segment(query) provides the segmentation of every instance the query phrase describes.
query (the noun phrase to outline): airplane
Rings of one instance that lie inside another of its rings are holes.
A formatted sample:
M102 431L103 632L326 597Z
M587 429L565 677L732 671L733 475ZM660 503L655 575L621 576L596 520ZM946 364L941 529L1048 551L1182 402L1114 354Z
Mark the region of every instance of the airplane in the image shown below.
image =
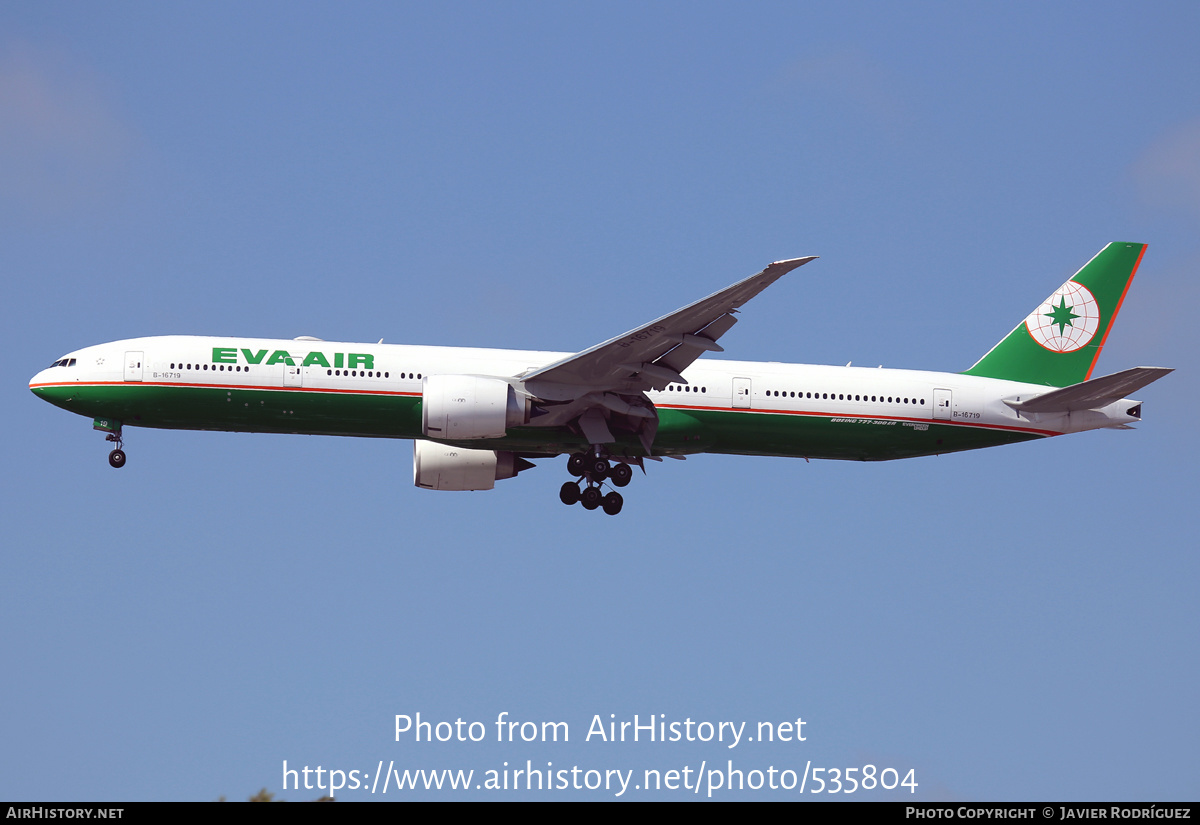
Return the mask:
M143 337L86 347L63 356L30 379L30 390L49 403L86 417L115 444L108 461L115 469L125 466L124 427L396 438L414 440L414 484L430 490L486 490L535 466L533 460L568 454L568 479L559 490L561 502L615 515L624 507L620 492L647 461L709 453L874 461L949 453L1103 428L1126 429L1141 419L1142 403L1126 397L1173 370L1140 366L1092 379L1093 368L1146 249L1145 243L1109 243L972 366L961 373L716 360L700 355L724 352L718 341L734 326L742 306L785 274L815 260L815 256L776 261L754 276L579 353L328 342L308 335L289 340L190 336Z

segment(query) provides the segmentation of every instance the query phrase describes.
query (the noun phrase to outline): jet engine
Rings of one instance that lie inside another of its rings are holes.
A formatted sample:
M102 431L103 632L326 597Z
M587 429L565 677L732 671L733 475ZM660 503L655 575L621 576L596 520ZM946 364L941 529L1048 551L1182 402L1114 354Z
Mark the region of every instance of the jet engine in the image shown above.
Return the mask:
M510 383L496 378L465 375L432 375L425 378L423 387L422 424L424 434L428 437L444 441L503 437L509 427L518 426L529 422L529 399L518 395Z
M478 450L451 446L427 441L419 440L414 442L414 482L416 486L427 489L459 491L493 489L495 481L514 477L521 471L536 466L508 451Z

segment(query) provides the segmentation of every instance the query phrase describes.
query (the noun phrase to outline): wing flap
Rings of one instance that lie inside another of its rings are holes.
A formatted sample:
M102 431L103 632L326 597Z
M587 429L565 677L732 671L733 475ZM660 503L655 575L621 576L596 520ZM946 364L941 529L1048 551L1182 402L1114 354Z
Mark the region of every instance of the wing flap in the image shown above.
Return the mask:
M680 344L665 355L658 359L656 363L679 373L707 351L716 352L724 352L723 348L715 343L715 339L707 337L706 333L707 327L698 334L686 333L682 335ZM737 323L733 315L726 315L721 318L729 318L732 322ZM722 334L731 324L722 329L718 334ZM708 326L713 327L717 322Z

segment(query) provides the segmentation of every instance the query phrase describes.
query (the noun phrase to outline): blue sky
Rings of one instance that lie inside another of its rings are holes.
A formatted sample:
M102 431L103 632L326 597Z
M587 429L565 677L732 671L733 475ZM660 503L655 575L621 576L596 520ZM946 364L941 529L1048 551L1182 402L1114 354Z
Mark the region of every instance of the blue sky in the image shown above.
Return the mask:
M280 790L282 767L493 769L520 766L661 771L732 761L741 770L862 767L915 771L918 799L1194 799L1198 796L1196 477L1197 269L1200 264L1200 13L1193 4L658 4L59 4L7 4L0 12L0 269L5 289L3 388L12 461L0 500L6 573L0 592L0 798L62 799L240 799L263 787L291 800L318 793ZM730 358L962 371L1109 240L1150 244L1098 370L1160 364L1178 371L1141 392L1146 419L1136 432L1098 432L980 452L875 465L709 456L653 467L626 490L625 512L613 519L557 503L565 468L549 461L488 493L437 494L412 487L408 442L128 430L128 468L111 471L101 434L28 393L31 375L74 347L149 334L205 334L580 350L791 256L821 255L753 301L723 343ZM804 743L585 743L592 718L806 723ZM395 742L396 713L431 719L567 721L570 743ZM613 798L609 790L478 794L483 798ZM797 798L764 789L720 798ZM691 792L629 792L625 798L676 798ZM339 799L398 799L344 789Z

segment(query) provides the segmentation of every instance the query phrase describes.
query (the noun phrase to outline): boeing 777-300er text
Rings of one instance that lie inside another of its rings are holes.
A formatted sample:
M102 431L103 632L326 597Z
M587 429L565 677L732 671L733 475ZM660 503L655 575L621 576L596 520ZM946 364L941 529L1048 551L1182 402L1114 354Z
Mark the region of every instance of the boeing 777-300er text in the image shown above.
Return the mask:
M124 467L123 427L287 433L414 439L414 484L432 490L485 490L534 466L530 460L567 454L571 479L560 488L561 501L616 515L624 503L619 492L647 459L716 453L873 461L948 453L1101 428L1126 429L1141 418L1141 402L1126 397L1172 370L1143 366L1092 379L1092 371L1146 247L1136 243L1110 243L968 370L958 373L697 359L706 352L723 352L718 342L736 322L740 307L786 273L815 259L810 257L773 262L760 273L638 328L576 354L550 352L327 342L310 336L286 340L177 336L137 338L87 347L63 356L31 379L31 391L56 406L87 417L116 444L108 458L112 467Z

